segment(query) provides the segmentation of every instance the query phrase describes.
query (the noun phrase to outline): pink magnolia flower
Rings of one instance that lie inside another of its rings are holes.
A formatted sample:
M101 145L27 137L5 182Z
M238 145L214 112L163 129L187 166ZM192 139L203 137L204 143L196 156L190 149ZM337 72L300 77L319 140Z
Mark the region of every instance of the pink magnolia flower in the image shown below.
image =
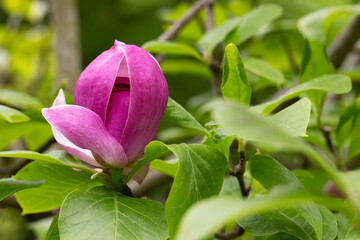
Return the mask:
M134 45L128 45L115 41L114 45L108 50L101 54L87 66L78 79L75 89L75 105L66 105L64 96L62 91L60 91L51 108L42 109L43 116L51 124L54 136L58 143L69 153L90 165L121 168L129 167L142 157L146 145L155 138L158 126L167 104L168 98L168 90L166 80L156 60L144 50Z

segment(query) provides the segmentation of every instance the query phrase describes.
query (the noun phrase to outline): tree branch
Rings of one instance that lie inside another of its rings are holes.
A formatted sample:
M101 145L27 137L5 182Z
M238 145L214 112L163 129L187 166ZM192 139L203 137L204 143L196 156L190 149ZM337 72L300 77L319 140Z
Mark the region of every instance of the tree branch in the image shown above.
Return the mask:
M354 45L360 38L360 16L356 16L349 26L345 31L342 36L340 36L337 40L331 47L329 51L329 58L336 68L340 67L344 61L346 57L352 50Z
M200 0L195 3L191 7L181 18L173 23L170 29L165 32L158 37L158 40L165 41L171 40L171 39L175 38L181 29L193 18L197 15L197 14L206 4L215 2L213 1L215 0Z
M233 231L226 233L221 232L215 233L215 238L222 240L228 240L233 239L239 236L240 236L245 233L245 231L241 226L237 225L236 225L233 230Z
M322 128L321 126L321 131L326 141L326 143L329 149L333 154L336 159L338 159L338 154L336 150L333 142L331 136L331 128L328 126L323 126Z
M239 183L240 188L241 190L242 196L246 198L247 197L249 193L249 189L246 187L244 179L245 167L246 161L245 157L245 153L244 151L240 151L240 157L239 164L235 165L232 170L230 174L231 175L236 177Z

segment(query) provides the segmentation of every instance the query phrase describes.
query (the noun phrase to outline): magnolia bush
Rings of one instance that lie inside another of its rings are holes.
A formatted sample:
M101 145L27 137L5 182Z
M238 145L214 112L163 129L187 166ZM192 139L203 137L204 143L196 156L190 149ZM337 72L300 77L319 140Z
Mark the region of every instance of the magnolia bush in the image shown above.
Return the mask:
M256 239L263 240L295 239L310 240L359 239L360 193L359 157L360 153L360 106L358 84L360 58L355 54L350 58L358 37L360 5L341 5L313 11L297 19L284 17L288 13L279 5L271 4L249 5L247 11L236 13L236 7L243 6L240 1L227 5L232 14L228 13L221 1L199 0L187 8L158 39L147 42L141 47L117 41L88 65L77 80L73 95L58 89L52 104L45 105L33 96L6 89L0 89L0 135L1 157L34 160L18 169L14 176L0 179L0 201L13 193L24 214L50 213L52 218L42 239L53 240L143 239L148 240ZM173 90L164 78L182 72L192 75L193 79L206 79L209 92L190 98L183 106L173 99ZM10 143L24 136L27 150L6 150ZM146 195L135 189L152 183L160 194ZM173 184L159 184L165 174L171 178ZM206 25L204 32L196 36L199 22ZM44 147L54 139L57 143L55 150Z

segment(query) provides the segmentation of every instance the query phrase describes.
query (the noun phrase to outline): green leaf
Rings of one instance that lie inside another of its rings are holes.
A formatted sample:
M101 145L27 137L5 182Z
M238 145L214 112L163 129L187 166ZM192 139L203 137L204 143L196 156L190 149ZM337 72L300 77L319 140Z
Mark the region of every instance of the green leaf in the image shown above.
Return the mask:
M269 63L268 62L261 59L255 58L246 58L242 60L244 61L243 62L246 70L251 72L266 79L274 84L279 87L285 83L285 78L282 72L277 69L274 67Z
M295 138L289 135L276 124L269 120L255 113L238 103L231 101L218 100L211 103L213 116L216 122L220 123L220 126L228 136L236 136L242 139L253 141L260 142L270 148L279 150L284 147L291 149L299 149L300 145L298 139Z
M233 18L229 19L219 26L216 27L205 33L203 37L199 40L198 45L204 50L213 50L219 43L223 42L228 34L232 31L240 24L241 20L241 18L237 17L239 18Z
M140 199L132 198L110 191L103 187L97 187L84 192L77 190L67 196L61 208L59 219L59 230L61 240L99 240L97 239L110 240L146 239L163 240L168 238L164 208L162 204L148 199Z
M310 119L311 109L311 101L307 98L302 98L302 99L288 107L277 113L268 117L268 121L269 120L276 124L283 129L290 135L295 136L307 136L306 131Z
M58 213L53 220L47 233L44 239L45 240L60 240L60 238L58 224L59 213Z
M193 129L197 130L206 135L208 134L207 130L185 109L179 104L172 99L170 98L169 97L167 106L165 112L163 116L166 120L182 127Z
M320 194L322 193L325 186L328 182L329 181L329 177L325 173L318 170L309 170L297 169L292 171L293 173L306 189L308 193L316 194Z
M360 154L360 138L357 138L352 141L351 142L349 146L347 160L349 160L356 156Z
M326 51L326 46L321 43L308 40L305 43L302 59L301 67L301 71L300 75L299 82L300 83L306 82L320 76L328 74L334 74L334 67L328 58Z
M42 108L42 104L35 98L27 94L7 89L0 89L0 103L3 103L9 106L18 108L23 109L40 109Z
M192 47L186 44L173 42L163 41L154 40L152 41L146 42L142 47L144 50L155 53L160 53L178 55L186 55L194 57L199 60L203 62L203 59L201 55Z
M243 219L239 223L247 231L254 235L268 235L280 232L286 232L300 239L306 240L319 239L334 239L336 235L336 218L328 209L316 205L310 202L307 202L296 208L288 208L281 210L277 210ZM271 157L264 155L256 155L249 160L249 165L250 171L253 177L262 184L265 188L270 189L278 185L287 185L305 191L304 187L291 171L287 169ZM323 233L323 227L327 231ZM267 221L266 219L271 219L271 221Z
M41 154L41 153L23 150L19 150L17 151L6 151L0 152L0 157L19 158L23 158L38 161L57 164L80 169L91 172L94 170L86 166L79 161L74 159L71 155L62 150L56 150L45 154Z
M351 240L360 239L360 235L356 227L358 223L358 219L355 214L355 211L351 210L350 211L344 207L339 212L336 216L337 217L338 227L338 240Z
M221 25L216 27L205 34L200 40L198 44L202 49L207 50L212 50L220 43L227 39L228 43L232 42L237 45L242 43L251 37L256 34L259 29L266 24L271 22L277 18L282 14L282 10L279 6L272 4L263 4L250 12L238 18L233 18L228 20Z
M0 179L0 201L4 199L6 197L24 189L32 188L36 188L40 186L44 183L44 180L34 181L17 180L12 178L3 178L5 179Z
M6 148L14 141L24 136L24 135L39 131L45 127L43 126L49 126L49 124L42 121L30 121L18 123L11 123L0 121L0 150L4 150Z
M239 223L245 230L251 234L256 236L271 235L276 233L285 232L294 236L298 239L305 240L322 239L326 240L335 238L337 233L336 228L337 227L336 218L326 207L313 205L306 208L302 207L296 208L289 208L256 215L240 220ZM313 222L315 218L318 222ZM316 224L315 226L311 224Z
M341 189L345 189L343 182L340 178L334 165L328 162L326 158L303 141L288 134L280 127L267 119L253 112L244 106L236 102L232 101L217 100L212 102L210 106L211 107L214 119L217 121L228 136L238 136L238 137L246 140L259 142L264 146L273 150L278 150L286 148L287 151L291 150L295 151L299 151L305 154L312 160L322 167L336 183Z
M282 103L310 90L317 90L339 94L345 94L351 90L351 79L344 75L336 74L326 75L301 84L294 87L289 90L284 94L272 100L260 105L255 106L251 109L260 113L267 114L269 113Z
M234 43L238 45L244 42L256 34L260 28L272 22L281 16L283 11L281 7L277 5L273 4L263 4L258 7L254 9L250 12L242 16L237 28L232 32L228 36L225 41L228 43Z
M152 169L165 174L174 178L178 169L178 164L179 166L177 159L165 161L156 159L151 162L150 167Z
M271 157L266 155L254 155L249 161L249 168L252 176L264 186L265 188L270 189L278 185L290 185L300 190L305 190L301 183L292 172Z
M348 5L346 6L338 6L319 10L306 15L298 21L298 27L300 32L308 39L319 42L326 43L326 33L329 28L336 19L340 16L346 13L360 14L360 6L356 5Z
M359 117L360 111L360 98L358 98L350 105L345 108L345 110L341 113L339 121L336 130L336 135L335 135L338 147L342 148L345 143L349 140L355 139L360 137L360 121Z
M24 122L30 120L30 119L28 116L21 112L15 109L2 105L0 105L0 117L11 123L15 123Z
M208 79L210 78L212 73L211 72L208 66L207 66L203 63L195 60L181 59L165 59L161 64L162 71L163 71L165 75L179 75L179 74L195 76L199 78Z
M16 198L23 210L23 214L36 213L49 211L60 207L67 194L78 188L86 189L100 184L99 182L90 180L91 175L85 172L73 170L72 168L46 162L36 161L27 165L18 172L15 176L16 179L21 180L30 180L34 181L42 179L45 179L45 183L38 188L34 189L27 189L15 194Z
M333 65L328 58L326 51L326 46L322 43L316 42L308 39L305 43L304 51L303 53L301 67L301 71L299 79L299 83L303 83L311 80L318 77L328 74L333 74L335 70ZM311 91L306 93L314 104L318 113L321 114L322 107L325 100L326 95L322 92L316 91Z
M310 199L310 196L297 192L287 186L287 188L275 189L268 194L260 197L249 200L242 200L241 198L233 197L216 197L202 201L195 205L188 211L182 219L180 226L175 239L178 240L200 240L212 234L217 231L228 222L234 221L234 219L242 219L253 215L262 213L273 210L276 208L294 207Z
M167 201L165 207L169 230L170 238L173 238L178 228L179 223L184 214L189 207L198 201L218 194L221 189L227 164L227 161L222 153L211 147L197 144L191 145L182 144L178 145L169 145L168 147L176 156L179 160L179 166Z
M125 182L128 182L136 171L137 171L141 168L155 159L163 155L169 151L165 144L161 142L157 141L151 141L146 147L144 153L144 158L138 160L135 166L130 172L127 176Z
M250 103L251 97L251 87L248 81L241 58L240 54L237 48L234 44L230 44L225 48L223 71L223 76L222 80L221 89L222 94L225 99L230 99L238 101L243 103L247 105Z

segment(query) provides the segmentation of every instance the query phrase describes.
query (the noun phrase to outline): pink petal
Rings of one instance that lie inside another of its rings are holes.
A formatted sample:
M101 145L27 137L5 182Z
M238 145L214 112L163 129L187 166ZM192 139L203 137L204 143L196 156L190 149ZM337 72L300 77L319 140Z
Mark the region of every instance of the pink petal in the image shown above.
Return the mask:
M104 123L105 121L107 108L118 71L119 71L120 64L124 57L123 52L118 50L115 45L113 47L106 51L100 54L96 59L91 62L81 74L76 84L75 91L74 100L76 105L79 105L89 109L98 114Z
M157 131L158 125L167 105L168 97L168 89L166 80L159 65L152 56L142 49L136 46L123 44L116 41L115 45L124 52L126 62L130 80L130 103L128 117L120 143L123 147L129 160L129 164L139 159L143 153L146 145L154 139Z
M42 111L43 115L53 128L57 131L77 147L90 150L97 161L104 166L122 167L126 166L128 161L122 147L111 134L107 131L101 118L95 113L90 110L80 106L70 105L61 105L43 109Z
M111 134L113 136L120 142L122 135L128 116L129 105L130 99L130 91L129 78L117 77L109 102L107 109L105 126Z

